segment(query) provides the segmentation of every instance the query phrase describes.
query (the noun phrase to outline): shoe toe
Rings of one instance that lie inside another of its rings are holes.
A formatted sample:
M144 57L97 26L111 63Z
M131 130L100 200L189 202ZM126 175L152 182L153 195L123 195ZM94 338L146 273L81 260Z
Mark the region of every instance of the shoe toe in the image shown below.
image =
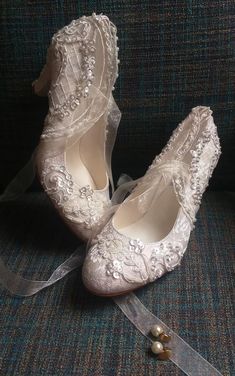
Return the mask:
M107 263L103 262L93 262L88 256L84 263L82 272L82 276L83 282L87 289L91 292L96 295L105 296L113 296L122 294L126 291L130 290L130 286L127 286L128 284L120 278L115 278L111 278L111 276L107 274Z
M106 295L107 293L107 288L105 274L105 266L102 264L96 265L98 264L94 263L87 257L84 262L82 272L82 276L83 282L86 288L91 292L97 295Z
M144 260L141 253L143 246L141 242L136 242L135 244L128 238L116 232L112 224L112 218L94 239L86 257L83 267L83 281L88 290L97 295L106 296L112 296L124 294L144 285L148 282L149 278Z

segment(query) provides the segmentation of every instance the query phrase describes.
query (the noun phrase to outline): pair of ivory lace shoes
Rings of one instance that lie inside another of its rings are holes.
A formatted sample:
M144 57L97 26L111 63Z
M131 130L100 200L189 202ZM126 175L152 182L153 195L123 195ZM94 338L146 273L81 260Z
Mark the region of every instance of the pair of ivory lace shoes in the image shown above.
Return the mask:
M112 296L124 294L155 280L179 265L186 249L203 193L221 154L219 141L211 110L207 107L201 106L195 107L181 124L177 127L163 151L156 157L144 176L133 183L134 187L128 197L122 202L105 223L103 219L111 207L109 184L113 186L111 168L111 156L117 128L120 118L120 113L111 93L118 75L118 53L116 28L105 15L94 15L73 21L54 35L48 51L46 64L39 77L33 84L35 92L40 95L49 95L49 112L45 120L45 125L37 151L36 160L37 173L44 189L63 219L76 235L86 241L92 238L83 267L83 280L86 287L93 293L104 296Z

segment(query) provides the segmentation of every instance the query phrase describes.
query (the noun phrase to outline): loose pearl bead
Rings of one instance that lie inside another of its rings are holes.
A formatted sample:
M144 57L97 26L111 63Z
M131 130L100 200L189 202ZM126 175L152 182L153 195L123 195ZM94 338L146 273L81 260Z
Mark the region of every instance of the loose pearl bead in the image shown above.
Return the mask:
M158 325L154 325L151 329L151 334L156 337L158 337L162 332L163 334L163 330L162 327Z
M154 342L153 343L151 347L151 349L154 354L158 354L162 353L164 348L163 347L162 343L160 342L156 342L158 341Z

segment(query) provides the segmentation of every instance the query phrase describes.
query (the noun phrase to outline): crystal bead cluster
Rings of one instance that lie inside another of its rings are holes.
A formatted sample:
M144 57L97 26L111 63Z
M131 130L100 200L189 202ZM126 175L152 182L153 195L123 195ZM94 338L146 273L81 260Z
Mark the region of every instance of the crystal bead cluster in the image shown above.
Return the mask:
M91 200L93 195L94 195L94 190L88 185L85 186L79 189L81 199L82 198L86 198L87 200Z

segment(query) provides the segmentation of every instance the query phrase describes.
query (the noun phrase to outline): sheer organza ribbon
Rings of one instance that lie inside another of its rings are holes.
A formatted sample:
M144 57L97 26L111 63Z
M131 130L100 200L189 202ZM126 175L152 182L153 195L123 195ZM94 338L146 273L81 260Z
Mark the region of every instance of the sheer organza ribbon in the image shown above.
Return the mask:
M151 327L156 324L161 325L166 333L171 334L171 339L169 346L172 350L172 354L169 359L176 364L186 375L193 376L217 376L221 374L198 353L164 323L150 312L139 300L133 293L114 298L115 302L126 316L145 337L151 342L152 340L149 334ZM82 265L85 255L85 247L83 246L75 250L70 257L57 267L48 280L44 281L26 279L8 269L8 268L0 258L0 283L9 291L13 294L26 297L31 296L43 289L55 283L66 276L68 273ZM35 177L35 151L30 160L11 182L0 197L0 203L16 199L28 189ZM113 206L106 216L106 219L115 211L119 203L125 196L129 192L135 187L139 180L133 181L127 176L123 175L119 180L119 187L113 196ZM110 148L108 152L111 159L112 148L115 140L118 123L120 119L117 109L114 105L116 113L116 121L110 133Z
M33 295L45 288L55 283L64 277L70 272L80 266L83 262L85 254L81 249L85 247L80 247L74 251L72 255L60 265L56 269L52 274L49 279L45 281L31 280L26 279L15 273L8 269L0 257L0 283L9 291L13 294L24 297ZM0 197L0 203L15 200L23 194L31 185L35 177L35 159L36 149L27 164L18 173L8 186Z
M173 331L162 321L151 313L132 292L127 295L113 298L115 302L126 316L143 335L150 341L152 340L149 334L151 328L155 325L159 325L163 328L164 332L171 336L171 340L168 344L172 351L170 358L170 360L178 366L186 375L193 376L219 376L223 375L217 370L205 359Z

